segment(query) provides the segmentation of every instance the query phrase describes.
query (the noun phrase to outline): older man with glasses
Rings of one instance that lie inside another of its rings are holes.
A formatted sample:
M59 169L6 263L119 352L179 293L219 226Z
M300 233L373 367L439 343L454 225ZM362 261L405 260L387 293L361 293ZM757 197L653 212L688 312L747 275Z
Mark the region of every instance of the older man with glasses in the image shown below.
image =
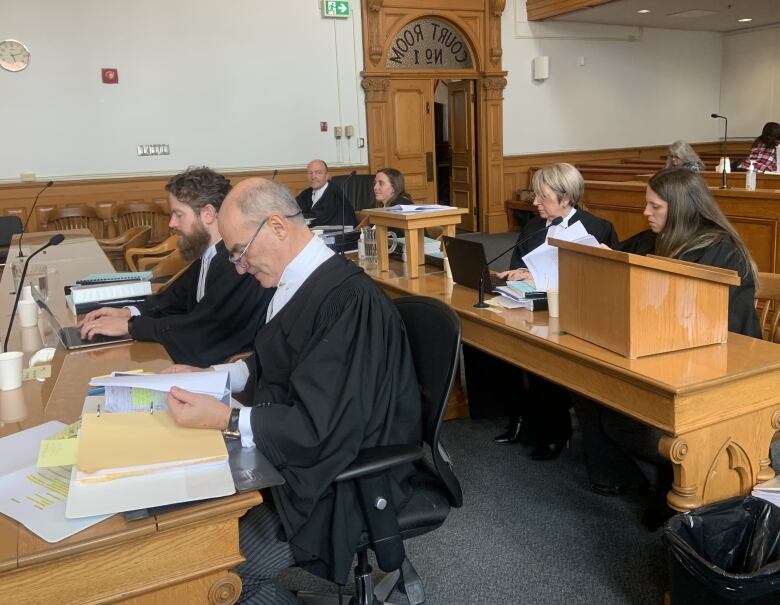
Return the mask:
M252 358L218 367L230 370L232 387L246 407L232 410L214 398L173 387L168 398L168 406L176 421L186 426L222 429L227 436L239 437L245 448L254 445L283 473L287 483L272 489L272 504L257 507L240 520L241 549L248 560L237 569L244 583L241 603L296 604L294 597L273 580L282 569L296 564L340 584L345 584L362 526L357 496L352 488L333 487L334 478L354 460L361 449L392 444L421 443L421 406L415 372L403 322L393 303L352 261L336 255L308 230L293 198L284 187L261 178L241 181L226 199L219 217L220 230L237 271L251 274L266 288L277 287L267 311L266 323L257 334ZM414 470L409 464L397 470L391 481L392 501L399 507L406 501L407 483ZM168 371L192 371L190 367L175 366Z

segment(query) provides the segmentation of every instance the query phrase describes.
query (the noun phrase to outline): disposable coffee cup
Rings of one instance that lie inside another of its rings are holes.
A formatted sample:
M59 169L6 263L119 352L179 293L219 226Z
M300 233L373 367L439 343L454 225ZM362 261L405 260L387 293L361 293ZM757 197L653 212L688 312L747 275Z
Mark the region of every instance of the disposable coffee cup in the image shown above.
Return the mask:
M22 383L22 366L23 352L7 352L5 353L0 353L0 390L7 391L20 388Z
M28 285L24 285L22 291L20 298L20 301L33 301L32 290L32 286Z
M38 306L36 302L31 300L21 300L18 305L17 312L20 322L21 327L30 327L37 326L38 320Z
M559 317L559 294L558 290L547 290L547 296L548 310L549 316L555 318Z

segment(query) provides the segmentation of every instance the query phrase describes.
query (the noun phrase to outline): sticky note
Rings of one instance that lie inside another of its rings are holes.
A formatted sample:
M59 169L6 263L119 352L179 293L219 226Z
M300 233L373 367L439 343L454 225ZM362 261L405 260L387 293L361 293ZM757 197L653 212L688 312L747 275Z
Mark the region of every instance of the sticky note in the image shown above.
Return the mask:
M73 437L65 439L46 439L41 441L37 463L37 468L46 468L62 466L70 466L75 464L77 460L78 450L78 438Z
M22 380L25 381L36 379L43 379L51 377L51 365L47 364L48 365L39 365L23 369L22 374Z

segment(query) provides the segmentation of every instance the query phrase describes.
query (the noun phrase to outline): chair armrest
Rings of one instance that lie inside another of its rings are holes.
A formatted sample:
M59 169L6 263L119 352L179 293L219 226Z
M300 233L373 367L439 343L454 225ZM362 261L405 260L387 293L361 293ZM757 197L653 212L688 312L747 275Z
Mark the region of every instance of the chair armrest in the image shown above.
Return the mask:
M345 470L336 477L335 481L338 482L356 479L356 478L377 473L404 464L413 462L423 458L425 450L420 446L406 444L404 445L393 445L368 448L360 451L356 460Z

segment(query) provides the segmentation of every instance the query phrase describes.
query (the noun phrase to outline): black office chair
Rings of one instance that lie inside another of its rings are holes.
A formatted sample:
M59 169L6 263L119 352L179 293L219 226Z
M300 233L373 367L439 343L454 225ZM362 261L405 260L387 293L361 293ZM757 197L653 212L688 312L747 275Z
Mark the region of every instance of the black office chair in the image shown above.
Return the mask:
M0 266L5 266L11 241L14 234L18 234L22 232L22 222L18 216L0 216Z
M374 208L376 205L375 196L373 191L374 179L374 175L370 174L355 174L354 176L346 175L340 175L332 177L330 181L341 189L347 199L356 211L368 208Z
M412 296L394 299L406 327L422 398L423 441L430 449L413 446L387 446L363 451L355 462L336 478L336 482L356 480L364 505L364 519L369 529L362 534L357 553L357 565L355 569L356 596L349 602L354 605L377 605L383 602L396 586L405 593L411 605L418 605L425 602L421 579L405 555L403 541L435 530L445 522L451 508L462 506L462 490L439 438L448 400L456 375L461 339L460 320L451 308L439 301L428 297ZM417 473L412 480L412 494L408 502L395 514L387 493L373 491L383 472L395 466L417 460ZM374 587L367 552L370 547L374 551L381 569L391 572ZM297 599L308 605L338 603L338 596L323 596L300 592Z

